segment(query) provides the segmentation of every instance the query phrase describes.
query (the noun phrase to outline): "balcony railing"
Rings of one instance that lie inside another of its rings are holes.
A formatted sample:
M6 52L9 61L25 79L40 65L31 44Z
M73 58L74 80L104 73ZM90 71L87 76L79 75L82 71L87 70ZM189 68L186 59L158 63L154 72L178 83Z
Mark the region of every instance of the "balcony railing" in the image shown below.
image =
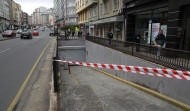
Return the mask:
M86 36L86 40L111 48L122 52L130 55L135 56L139 58L144 59L148 61L162 65L166 67L179 70L183 70L190 71L190 52L178 50L173 49L163 48L160 47L147 45L139 44L131 42L126 42L114 40L107 39L98 37Z

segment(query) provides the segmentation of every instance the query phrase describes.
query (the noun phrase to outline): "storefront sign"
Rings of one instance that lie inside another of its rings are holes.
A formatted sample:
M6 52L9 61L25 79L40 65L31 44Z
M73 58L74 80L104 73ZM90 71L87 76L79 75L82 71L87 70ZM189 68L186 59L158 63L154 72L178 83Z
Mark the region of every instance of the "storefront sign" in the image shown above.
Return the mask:
M154 41L159 32L160 28L160 23L153 23L152 26L152 36L151 40Z
M89 23L85 23L85 26L89 26Z

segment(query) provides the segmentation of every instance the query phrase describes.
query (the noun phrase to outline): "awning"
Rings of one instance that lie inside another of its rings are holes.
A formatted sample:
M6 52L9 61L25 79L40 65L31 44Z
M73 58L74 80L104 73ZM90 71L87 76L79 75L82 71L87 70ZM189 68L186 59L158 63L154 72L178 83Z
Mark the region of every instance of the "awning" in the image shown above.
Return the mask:
M89 23L90 25L101 24L113 22L123 22L124 21L124 17L122 14L121 16L117 16L109 18L107 18L99 20L92 22Z

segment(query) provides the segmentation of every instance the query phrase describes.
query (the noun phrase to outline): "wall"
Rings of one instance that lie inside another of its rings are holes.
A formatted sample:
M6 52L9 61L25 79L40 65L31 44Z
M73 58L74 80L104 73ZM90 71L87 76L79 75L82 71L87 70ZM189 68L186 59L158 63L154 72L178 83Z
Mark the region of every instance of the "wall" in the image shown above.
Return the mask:
M173 79L157 77L148 76L146 75L142 75L130 73L119 71L112 70L108 69L100 69L102 70L114 75L115 75L124 79L141 85L157 91L163 94L190 105L190 94L189 96L190 88L189 90L190 83L189 81ZM159 66L152 64L148 62L137 59L131 56L129 56L118 51L113 50L109 48L87 41L86 42L86 62L97 63L104 63L111 64L126 65L139 66L148 67L159 68Z

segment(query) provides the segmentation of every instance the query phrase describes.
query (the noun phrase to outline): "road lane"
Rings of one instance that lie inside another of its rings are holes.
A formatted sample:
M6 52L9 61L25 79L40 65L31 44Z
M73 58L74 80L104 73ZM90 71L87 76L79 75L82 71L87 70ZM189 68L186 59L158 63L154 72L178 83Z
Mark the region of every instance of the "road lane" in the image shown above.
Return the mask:
M45 47L51 39L51 37L49 37L49 30L48 30L44 32L40 32L40 36L34 36L32 40L26 39L21 39L19 38L11 40L4 41L0 41L0 51L4 51L4 49L10 49L11 47L11 50L7 50L6 53L0 53L0 100L0 111L5 111L11 103L27 76L32 67L35 63L38 58Z

